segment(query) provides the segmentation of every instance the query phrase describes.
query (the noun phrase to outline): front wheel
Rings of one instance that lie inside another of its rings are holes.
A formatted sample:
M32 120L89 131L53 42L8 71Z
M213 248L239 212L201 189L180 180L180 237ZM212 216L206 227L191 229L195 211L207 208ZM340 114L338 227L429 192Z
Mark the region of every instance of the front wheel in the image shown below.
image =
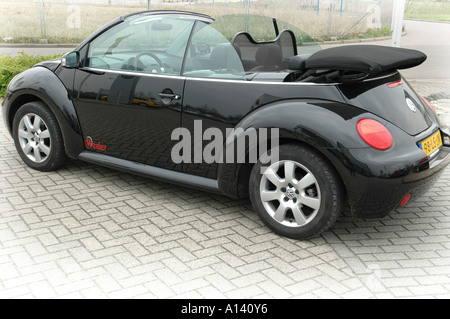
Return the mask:
M344 193L342 185L333 168L317 153L309 148L294 144L280 145L279 152L279 161L265 168L259 161L253 168L250 178L249 192L252 204L260 219L271 229L279 234L290 238L301 239L315 237L333 225L342 210Z
M48 107L43 102L30 102L19 108L14 117L13 124L13 136L16 148L23 161L29 166L37 170L44 171L49 171L57 169L67 162L62 135L57 121L55 117Z

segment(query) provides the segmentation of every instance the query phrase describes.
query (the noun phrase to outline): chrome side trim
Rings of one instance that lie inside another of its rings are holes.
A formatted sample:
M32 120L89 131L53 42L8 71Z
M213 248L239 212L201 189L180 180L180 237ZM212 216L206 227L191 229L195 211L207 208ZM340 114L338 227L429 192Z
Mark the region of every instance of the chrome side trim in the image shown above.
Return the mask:
M117 74L121 74L131 76L138 76L151 77L162 78L160 77L169 78L180 78L186 80L186 79L194 81L203 81L225 83L238 83L243 85L258 84L272 85L293 86L335 86L340 83L323 83L301 82L275 82L252 80L253 81L239 80L227 79L207 78L203 78L189 77L177 75L157 74L153 74L137 72L125 71L120 70L104 69L88 67L83 67L78 70L90 72L99 72L104 73L109 72Z
M81 71L91 72L104 73L110 72L108 73L121 74L131 76L138 76L143 77L141 76L150 77L154 77L161 78L159 77L172 78L182 78L182 79L186 78L179 75L156 74L152 74L139 72L126 71L109 69L105 69L88 67L82 67L78 69Z

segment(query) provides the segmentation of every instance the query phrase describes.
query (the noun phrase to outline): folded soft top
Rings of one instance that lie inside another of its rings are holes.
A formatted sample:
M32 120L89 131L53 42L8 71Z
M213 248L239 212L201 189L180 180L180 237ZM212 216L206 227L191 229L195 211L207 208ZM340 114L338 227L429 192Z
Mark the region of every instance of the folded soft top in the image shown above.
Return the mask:
M407 49L373 45L349 45L325 49L317 52L312 55L305 61L305 69L321 69L338 70L363 73L365 78L372 77L385 71L396 69L405 69L414 67L424 62L428 58L425 54L419 51Z

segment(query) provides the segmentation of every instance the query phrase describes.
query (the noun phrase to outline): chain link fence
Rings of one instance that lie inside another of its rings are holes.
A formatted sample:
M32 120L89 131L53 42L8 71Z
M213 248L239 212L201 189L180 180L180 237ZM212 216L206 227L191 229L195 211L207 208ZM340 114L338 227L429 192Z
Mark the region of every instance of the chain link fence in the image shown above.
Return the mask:
M193 11L208 14L214 17L226 14L239 14L248 15L253 14L269 16L285 21L301 29L316 39L334 39L365 34L371 30L376 30L380 36L389 33L392 16L392 9L394 0L183 0L95 0L91 1L75 0L17 0L15 1L0 1L0 42L45 43L77 43L106 23L119 16L131 12L152 9L172 9ZM245 20L242 26L245 30L245 24L252 22Z

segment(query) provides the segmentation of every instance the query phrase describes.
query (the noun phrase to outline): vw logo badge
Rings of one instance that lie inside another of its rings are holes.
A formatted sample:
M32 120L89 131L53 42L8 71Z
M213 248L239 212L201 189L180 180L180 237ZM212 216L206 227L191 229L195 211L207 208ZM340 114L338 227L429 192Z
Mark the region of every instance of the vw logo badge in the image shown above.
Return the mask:
M406 99L406 103L410 110L414 112L416 112L417 109L414 103L411 99L407 98Z
M294 198L296 195L294 190L292 189L288 189L286 192L286 196L290 199Z

